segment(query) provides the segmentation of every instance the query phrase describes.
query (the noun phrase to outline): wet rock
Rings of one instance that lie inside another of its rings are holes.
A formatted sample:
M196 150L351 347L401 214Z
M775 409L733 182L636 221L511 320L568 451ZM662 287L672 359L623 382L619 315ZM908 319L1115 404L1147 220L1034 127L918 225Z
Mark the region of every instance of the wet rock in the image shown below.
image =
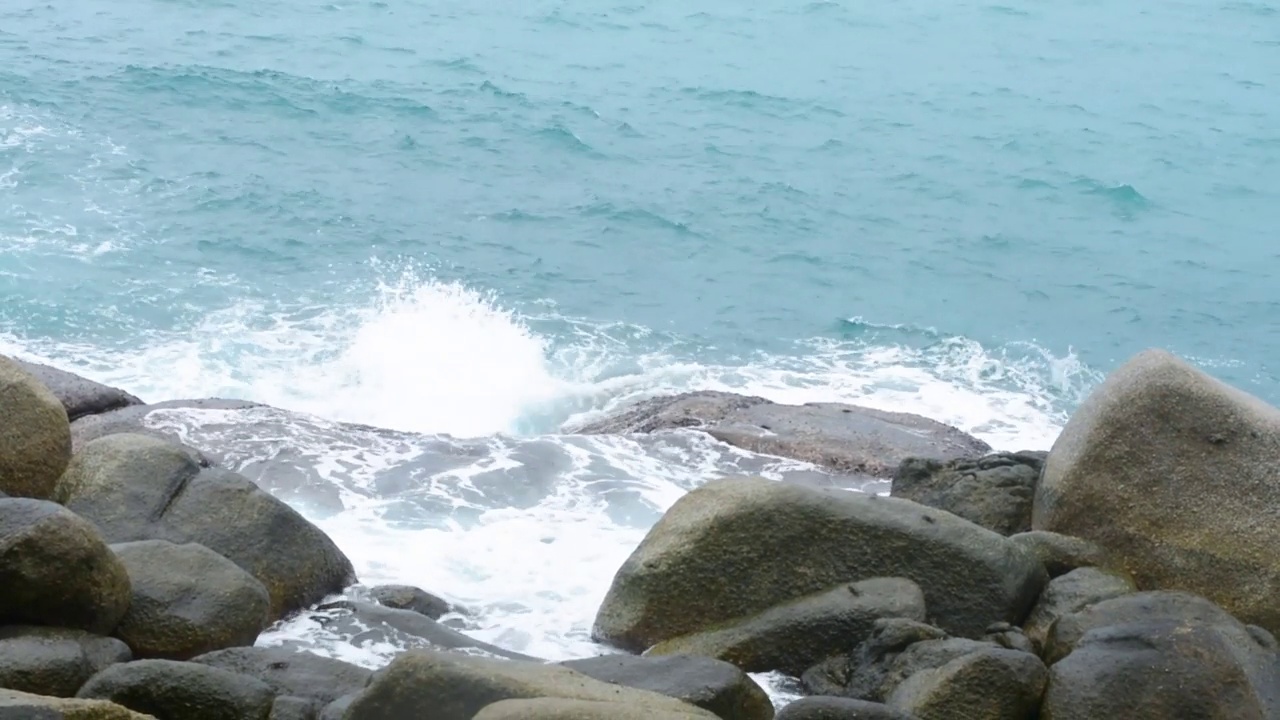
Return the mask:
M975 720L1031 720L1035 718L1048 680L1048 671L1039 658L1032 654L1000 648L982 650L959 657L938 668L915 673L899 685L885 703L911 714L922 720L952 720L956 718L971 718Z
M662 641L721 625L842 583L878 577L906 577L921 586L932 621L950 631L979 637L992 622L1021 623L1047 578L1041 563L1003 537L948 513L903 500L834 490L812 489L755 478L731 478L709 482L678 499L618 571L595 620L595 638L637 652Z
M538 659L477 640L418 613L408 610L400 610L371 603L352 601L339 601L318 606L314 618L340 635L349 638L352 645L361 646L369 643L388 644L405 647L436 648L484 653L495 657L524 660Z
M646 655L690 654L711 657L729 662L748 672L778 671L798 676L815 663L860 643L869 636L876 621L890 616L922 621L925 617L924 596L915 582L900 578L873 578L852 584L842 584L832 589L776 606L758 614L722 625L712 629L663 641L646 651Z
M217 668L258 679L270 687L275 695L295 696L315 703L322 707L346 695L358 692L364 688L372 674L370 670L343 661L306 652L277 647L239 647L212 652L192 658L191 662Z
M71 457L70 429L65 409L49 389L20 365L7 357L0 356L0 427L0 490L10 496L48 499Z
M913 716L883 704L848 698L824 696L802 698L790 703L777 713L776 720L918 720Z
M122 390L89 380L73 373L43 364L20 360L15 360L16 364L48 388L63 406L70 422L85 416L106 412L133 405L139 405L143 402L133 395Z
M616 702L610 702L555 698L535 698L506 700L488 705L474 716L474 720L691 720L702 716L679 711L657 711Z
M153 715L160 720L268 720L275 695L265 683L250 677L199 664L166 660L140 660L112 666L94 676L78 692L77 697L107 700L139 712Z
M433 720L469 720L488 705L510 699L556 698L623 704L653 714L687 714L697 718L715 719L713 713L661 694L599 681L560 665L476 657L448 651L411 650L397 656L388 666L376 673L367 688L350 703L343 715L343 720L410 720L419 717L422 707L431 707Z
M597 657L566 661L559 664L601 681L656 692L713 712L723 720L771 720L774 716L774 707L767 693L743 671L729 663L707 657L680 655L641 657L630 655L605 655Z
M1110 571L1087 567L1075 570L1052 580L1042 593L1025 624L1025 632L1037 648L1043 648L1048 638L1049 631L1060 617L1080 612L1097 603L1137 591L1131 579L1123 575Z
M71 697L93 675L112 664L130 661L132 657L128 647L118 639L101 637L79 630L34 626L0 626L0 687L40 695L59 697Z
M190 400L175 400L143 405L132 405L101 413L80 418L71 423L71 430L73 449L76 454L88 443L99 438L115 434L131 434L148 436L180 447L195 462L204 468L219 465L219 458L196 448L186 445L180 432L154 421L168 411L197 410L241 410L265 407L261 404L247 401L224 399L194 399Z
M677 428L700 430L725 443L754 452L802 460L840 472L888 478L906 457L947 459L979 456L991 450L985 443L953 427L920 416L836 403L811 403L797 406L773 403L765 399L722 392L704 391L645 400L615 415L577 428L576 432L587 434L619 434L648 433Z
M438 620L444 615L454 611L452 605L444 599L416 587L400 585L383 585L370 588L370 596L379 603L390 608L413 611L423 615L433 620Z
M0 720L164 720L133 711L116 704L100 700L59 698L26 693L16 690L0 688Z
M1212 599L1243 621L1280 632L1280 603L1275 602L1274 588L1280 585L1280 524L1274 521L1280 502L1280 410L1215 379L1165 351L1151 350L1138 354L1106 379L1075 412L1051 450L1035 500L1033 527L1080 537L1104 546L1132 574L1139 589L1185 590Z
M262 583L271 598L269 617L273 620L317 602L356 580L350 561L325 534L287 505L240 475L220 469L201 469L184 451L170 443L147 436L119 432L87 443L76 455L59 484L58 495L68 508L94 522L111 543L156 539L180 544L198 543L234 562Z
M962 458L945 461L928 458L909 458L901 463L894 474L891 495L945 510L1003 535L1009 535L1030 530L1032 502L1034 491L1046 453L1029 451L1016 453L996 453L977 458Z
M1118 570L1120 566L1110 557L1102 547L1090 541L1046 531L1030 531L1012 535L1009 539L1027 550L1041 560L1051 578L1055 578L1082 567L1098 567Z
M252 645L268 623L269 595L260 582L230 560L197 543L176 544L161 540L146 540L113 545L112 549L128 569L133 592L130 608L114 633L128 644L137 658L159 658L184 660L203 653L230 647Z
M0 499L0 603L0 624L34 624L85 630L104 635L115 629L128 607L131 592L127 573L122 563L109 549L96 528L89 522L53 502L24 498Z

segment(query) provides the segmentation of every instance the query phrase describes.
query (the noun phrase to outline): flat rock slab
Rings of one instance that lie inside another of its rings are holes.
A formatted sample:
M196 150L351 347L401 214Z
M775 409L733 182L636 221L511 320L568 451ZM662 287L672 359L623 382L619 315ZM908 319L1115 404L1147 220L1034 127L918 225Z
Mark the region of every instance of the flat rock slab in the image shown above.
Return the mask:
M45 385L64 406L70 421L86 416L105 412L129 406L144 404L139 398L123 390L96 382L67 371L39 363L14 359L17 364Z
M702 431L723 442L753 452L802 460L837 472L890 478L902 460L911 457L945 459L976 458L990 452L991 446L954 427L920 416L839 403L780 404L758 397L711 391L704 391L651 399L641 402L613 416L574 429L581 434L635 434L682 428Z
M253 402L229 399L208 398L175 400L151 404L135 404L96 414L80 417L71 423L71 437L73 452L78 452L90 441L112 434L142 434L164 440L183 447L192 458L204 468L218 464L218 459L184 443L180 433L155 428L146 423L148 416L157 411L190 409L199 410L240 410L264 406Z

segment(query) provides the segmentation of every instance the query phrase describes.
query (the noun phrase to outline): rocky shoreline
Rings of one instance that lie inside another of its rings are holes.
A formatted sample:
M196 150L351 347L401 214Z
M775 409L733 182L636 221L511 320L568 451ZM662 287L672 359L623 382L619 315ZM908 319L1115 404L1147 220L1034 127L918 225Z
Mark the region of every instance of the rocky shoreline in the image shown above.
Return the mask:
M1274 551L1280 528L1280 411L1162 351L1146 351L1116 370L1077 410L1049 452L998 452L958 430L917 416L830 403L790 406L725 393L695 393L651 400L576 431L615 434L698 431L738 448L810 462L831 474L829 486L741 477L714 478L676 501L617 572L595 619L593 637L617 653L553 664L467 637L466 612L418 588L385 586L334 602L358 580L350 560L324 533L281 500L145 418L170 408L254 407L238 400L188 400L154 404L51 367L0 359L0 718L103 720L400 720L427 716L443 720L894 719L1085 720L1091 718L1280 718L1279 564ZM290 648L254 646L262 631L301 612L366 633L413 636L419 644L375 671ZM747 673L780 672L793 677L808 696L777 709ZM840 477L891 481L889 497L842 490Z

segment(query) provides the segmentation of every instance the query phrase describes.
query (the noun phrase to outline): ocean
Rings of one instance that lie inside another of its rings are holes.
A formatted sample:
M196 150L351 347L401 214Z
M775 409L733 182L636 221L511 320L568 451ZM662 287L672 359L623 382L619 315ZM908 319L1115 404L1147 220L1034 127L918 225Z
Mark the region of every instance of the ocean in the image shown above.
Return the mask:
M218 396L256 400L295 413L187 412L170 421L319 523L353 560L364 583L414 583L469 607L475 637L554 660L606 652L588 637L594 612L616 570L661 512L687 490L728 471L779 476L805 468L684 434L650 438L576 437L564 428L656 393L724 389L786 402L841 401L917 413L953 424L1005 450L1047 449L1075 406L1112 369L1143 347L1165 347L1266 401L1280 401L1280 3L1209 0L928 3L629 1L495 3L291 0L68 0L54 4L14 0L0 8L0 352L50 363L154 400ZM259 643L292 641L373 667L398 648L354 644L304 617L265 634Z

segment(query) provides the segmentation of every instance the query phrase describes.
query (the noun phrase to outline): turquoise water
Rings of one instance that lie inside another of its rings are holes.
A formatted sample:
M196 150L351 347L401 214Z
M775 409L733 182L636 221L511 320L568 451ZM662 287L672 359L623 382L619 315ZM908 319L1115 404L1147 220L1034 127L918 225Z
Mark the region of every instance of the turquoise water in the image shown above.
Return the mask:
M1280 129L1280 3L1219 0L1049 3L647 2L516 3L194 0L15 2L0 7L0 349L53 361L153 398L218 395L246 397L330 418L459 437L554 436L562 423L656 391L719 387L793 401L840 399L920 412L959 425L1005 448L1047 447L1070 410L1104 373L1144 346L1168 347L1271 402L1280 402ZM581 625L609 572L639 537L627 534L599 564L572 621ZM596 448L620 474L655 472ZM503 587L484 598L523 597L533 586Z

